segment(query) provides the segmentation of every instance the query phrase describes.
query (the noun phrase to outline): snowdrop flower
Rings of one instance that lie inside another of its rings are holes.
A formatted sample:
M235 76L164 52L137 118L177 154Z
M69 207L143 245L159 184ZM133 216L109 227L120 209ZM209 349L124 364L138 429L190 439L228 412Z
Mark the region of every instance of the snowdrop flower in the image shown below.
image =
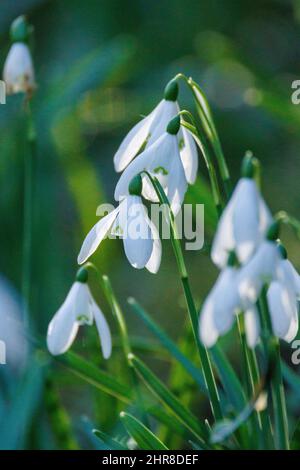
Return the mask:
M288 342L291 342L295 337L298 331L299 322L298 317L298 299L300 299L300 277L296 270L288 259L286 251L282 245L278 246L282 257L278 264L277 275L277 279L270 284L267 294L268 305L271 319L272 327L274 334Z
M227 206L224 210L219 222L218 228L213 243L211 256L213 261L218 267L223 268L226 264L229 251L235 250L239 260L242 264L247 262L263 239L265 233L272 220L271 215L265 203L260 194L253 177L254 169L251 161L248 157L244 162L243 166L242 177L238 183Z
M254 303L257 301L264 284L268 284L276 279L276 275L280 258L278 247L276 243L279 227L277 222L274 222L269 228L265 239L260 245L255 254L247 264L241 268L238 279L238 287L240 295L243 301Z
M119 172L123 171L129 164L141 151L141 149L148 148L160 138L164 134L168 124L179 112L179 107L177 102L178 90L178 85L176 80L172 80L165 89L164 98L151 113L134 126L124 139L114 157L115 170ZM193 138L189 131L182 127L177 136L177 144L180 150L180 154L187 181L191 184L195 182L198 166L198 158L197 149Z
M26 42L28 38L28 26L24 17L18 17L13 23L11 29L11 34L13 43L10 49L4 65L3 74L3 78L6 85L6 90L8 94L13 94L21 92L29 94L36 88L33 64L29 48Z
M93 298L87 283L88 273L85 268L81 268L77 273L76 280L72 286L64 302L51 321L48 328L47 337L47 345L49 350L52 355L59 355L65 353L71 346L77 334L78 330L81 325L92 325L94 320L98 330L102 352L105 359L110 358L112 345L110 330L105 317Z
M212 347L220 336L225 334L232 326L236 315L243 311L245 312L245 328L246 336L249 347L254 347L259 337L260 327L258 313L255 307L249 304L246 306L243 304L239 294L237 281L239 273L239 269L233 266L234 258L231 253L229 256L229 264L220 274L213 288L205 301L200 315L199 326L199 335L202 342L206 347Z
M165 191L174 214L176 215L181 207L187 187L187 182L182 162L180 156L177 137L180 127L180 116L176 116L169 123L164 133L149 147L134 160L126 169L121 176L117 184L115 191L115 199L120 200L128 195L128 189L130 181L139 173L146 171L157 178ZM146 176L143 176L143 184L142 195L147 199L153 202L159 202L156 193L151 183Z
M125 253L131 265L138 269L146 267L150 272L155 273L158 271L161 259L161 244L158 232L154 224L149 218L145 207L142 202L140 195L142 188L142 180L139 175L129 184L129 195L122 200L117 208L101 219L91 230L85 239L78 257L78 263L82 264L94 253L103 239L109 234L122 238L124 247Z
M24 324L22 321L22 307L20 299L14 288L9 281L0 274L0 322L1 326L0 331L0 342L3 342L5 350L5 357L1 356L2 349L0 344L0 365L5 360L6 364L16 370L21 370L25 367L28 358L29 346L26 336Z

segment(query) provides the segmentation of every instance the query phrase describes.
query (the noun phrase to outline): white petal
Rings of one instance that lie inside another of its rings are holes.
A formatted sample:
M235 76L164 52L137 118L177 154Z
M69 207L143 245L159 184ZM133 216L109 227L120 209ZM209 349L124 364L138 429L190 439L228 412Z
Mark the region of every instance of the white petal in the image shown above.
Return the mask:
M245 301L256 302L263 286L273 280L276 275L279 261L280 261L279 256L278 249L275 243L265 240L261 244L256 252L247 265L241 268L238 278L238 287L241 298Z
M236 191L235 207L233 214L233 230L235 242L235 248L239 259L243 264L247 261L254 251L261 239L259 231L259 196L255 181L249 178L242 178L239 182Z
M8 93L29 92L35 88L34 71L31 55L27 45L18 41L12 45L5 62L3 73L3 77L6 84Z
M179 113L179 108L177 102L166 100L163 99L159 104L159 108L156 113L155 118L152 120L150 132L150 136L147 145L152 145L157 139L161 137L162 134L166 132L167 127L172 118L173 118Z
M122 142L119 148L114 157L114 164L116 172L120 172L124 170L137 154L146 140L149 134L150 130L151 123L154 116L151 112L151 114L143 119L133 127L131 131L127 135Z
M295 306L291 301L288 290L280 283L277 281L273 281L270 286L267 293L268 304L271 318L272 326L274 334L280 338L284 338L289 331L291 320L295 315Z
M185 173L186 179L189 184L194 184L197 176L198 166L198 155L197 148L196 144L192 135L184 126L181 127L184 145L182 149L180 150L180 154Z
M229 267L221 272L210 295L214 307L214 311L213 315L214 319L214 324L219 334L225 334L231 327L234 320L234 315L240 308L240 300L237 288L237 270L233 268Z
M101 242L107 235L114 221L118 214L120 205L114 210L100 220L91 230L86 237L81 248L80 252L78 256L78 264L84 263L96 250Z
M115 191L115 199L120 200L128 195L128 187L133 177L145 170L156 176L166 193L172 206L173 211L178 212L178 208L182 203L187 186L187 182L185 176L181 160L176 136L165 133L153 144L149 147L132 162L126 169L121 176L117 184ZM157 197L155 191L145 177L143 180L143 197L157 203Z
M126 232L123 237L124 250L127 257L132 266L138 269L144 268L151 256L153 248L153 242L149 225L146 209L142 203L140 197L136 196L129 196L127 199L128 202L127 207L127 217Z
M199 336L201 340L205 347L212 347L216 342L218 338L218 332L214 324L214 309L212 300L209 296L203 306L202 310L200 314L199 323Z
M110 330L107 322L104 315L94 300L92 298L92 308L95 321L96 325L99 335L102 352L105 359L107 359L110 357L112 349L112 342Z
M265 234L268 228L271 224L273 220L271 213L262 197L261 197L259 193L259 226L260 234Z
M247 343L250 348L254 348L256 345L258 341L260 333L260 327L259 316L257 310L255 306L251 306L253 307L247 309L245 312L245 331L246 335Z
M288 259L282 259L279 264L278 269L278 278L281 282L285 284L288 289L292 290L297 297L298 299L300 296L300 277L298 273L292 264Z
M56 355L62 354L67 351L75 339L79 326L76 320L76 313L74 310L74 300L77 295L79 287L80 289L79 283L74 283L68 294L66 300L54 316L48 327L47 338L47 345L51 354Z
M298 306L297 304L295 313L291 319L291 320L288 332L287 333L284 337L283 339L287 342L291 342L296 336L298 332L299 324L298 310Z
M211 257L214 263L220 268L225 267L227 263L229 252L234 249L235 246L233 230L233 214L235 206L236 193L235 190L230 200L224 210L219 221L216 233L213 241L211 253Z
M161 240L160 240L158 231L154 223L148 217L148 221L150 228L151 232L153 241L153 246L151 255L149 260L145 266L148 270L150 272L154 274L156 274L157 273L160 266L161 260L162 251Z
M78 285L77 291L73 298L73 301L75 318L79 325L92 325L93 321L93 313L91 309L90 300L92 297L90 290L87 284L85 283L76 282L75 284Z

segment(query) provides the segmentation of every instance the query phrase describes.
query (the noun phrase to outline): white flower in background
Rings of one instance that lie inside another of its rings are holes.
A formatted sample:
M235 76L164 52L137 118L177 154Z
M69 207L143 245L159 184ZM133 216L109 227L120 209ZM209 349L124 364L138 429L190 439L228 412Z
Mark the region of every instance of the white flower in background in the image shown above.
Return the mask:
M11 47L5 62L3 72L3 79L6 85L6 90L8 94L13 94L21 92L30 94L36 87L34 73L34 68L29 48L24 42L15 42Z
M238 287L240 295L244 302L248 302L255 303L260 295L263 286L270 283L274 280L276 280L276 275L280 258L278 247L275 241L277 237L275 233L277 229L277 223L274 223L269 229L267 239L263 241L249 262L240 269L238 280Z
M178 83L173 79L167 86L165 90L164 98L151 113L134 126L124 139L114 157L115 170L119 172L123 171L138 154L144 149L149 147L154 143L165 133L167 126L171 119L175 117L179 111L179 107L177 102L178 90ZM180 150L180 154L187 181L192 185L196 178L198 166L198 157L196 145L192 136L184 127L178 132L177 139L177 144Z
M183 166L180 155L177 138L180 127L180 117L176 116L169 123L166 130L155 143L150 146L135 159L126 169L121 176L117 184L115 191L115 199L120 200L128 195L128 188L131 180L137 175L144 171L146 171L157 178L165 191L174 214L176 215L180 209L187 189L187 182ZM153 202L159 202L156 193L148 177L143 175L143 184L142 195L147 199Z
M4 358L7 365L15 369L22 369L26 364L29 346L26 338L26 334L24 324L22 321L22 308L20 299L17 293L11 284L2 276L0 276L0 341L4 342L5 352L5 357L0 359L0 364Z
M48 327L47 338L47 345L51 354L58 355L65 353L71 346L77 334L78 330L81 325L91 325L95 322L99 335L102 352L105 359L109 358L111 354L112 344L110 330L106 320L102 312L94 300L87 283L87 270L83 268L77 273L77 279L72 286L64 302L51 321Z
M244 166L244 175L238 183L228 203L221 216L213 243L211 255L214 263L220 268L225 267L229 251L235 250L241 264L247 262L262 241L265 233L272 220L271 215L264 201L261 196L253 177L253 168L250 161L247 165Z
M125 253L131 265L138 269L146 267L150 272L155 273L158 271L161 259L161 243L157 229L153 222L149 218L145 207L142 202L141 197L137 195L141 191L142 183L141 177L139 175L130 185L130 190L131 194L122 200L117 208L101 219L91 230L85 239L78 257L78 263L82 264L94 253L103 239L110 234L122 238L124 247ZM138 187L134 188L135 183Z
M286 257L286 251L280 244L280 251L283 258L279 261L277 271L277 279L270 284L267 294L268 305L274 334L288 342L291 342L295 337L298 331L299 322L298 317L298 301L300 298L300 277L299 275L291 263Z
M237 282L239 274L239 269L229 265L221 272L214 286L203 305L199 321L199 335L202 342L206 347L212 347L216 342L219 336L223 335L231 328L236 316L244 310L245 318L245 329L247 342L250 348L254 348L259 338L260 330L260 326L258 314L256 307L250 304L243 304L238 291L238 286Z

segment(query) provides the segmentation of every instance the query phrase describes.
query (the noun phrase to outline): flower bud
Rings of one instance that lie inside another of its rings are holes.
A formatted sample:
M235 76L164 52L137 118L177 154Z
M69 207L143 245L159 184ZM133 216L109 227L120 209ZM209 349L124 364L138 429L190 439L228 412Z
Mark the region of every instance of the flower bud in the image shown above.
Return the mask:
M76 281L82 283L86 283L88 279L88 270L84 267L82 267L77 271L76 276Z
M166 130L167 130L168 133L172 135L176 135L178 132L180 128L180 116L178 115L172 119L169 123Z
M19 42L27 42L30 34L30 28L26 20L25 16L21 15L21 16L17 17L13 22L10 29L10 35L11 41L12 43Z
M138 174L133 178L129 184L128 190L130 195L133 195L140 196L142 192L142 188L143 184L142 182L142 178L140 174Z
M168 101L176 101L177 99L179 90L177 82L175 79L173 79L166 85L164 93L164 99Z
M28 46L22 42L14 42L12 45L5 62L3 73L3 78L6 84L6 89L8 94L13 94L22 92L24 93L31 94L36 87L34 75L34 70L30 52Z
M255 174L255 160L252 153L250 152L246 152L242 162L241 173L242 177L247 178L254 178Z

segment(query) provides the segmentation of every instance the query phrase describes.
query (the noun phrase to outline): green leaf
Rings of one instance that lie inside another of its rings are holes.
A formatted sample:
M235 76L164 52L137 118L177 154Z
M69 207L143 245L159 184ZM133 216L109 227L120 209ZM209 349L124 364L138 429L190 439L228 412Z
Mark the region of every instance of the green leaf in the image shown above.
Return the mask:
M197 383L203 393L207 394L207 391L201 370L197 369L191 361L180 351L176 345L160 327L153 320L150 316L140 305L134 298L129 298L128 302L131 306L133 310L143 321L147 326L159 340L165 348L169 351L173 358L175 358L194 379Z
M121 412L120 417L127 431L136 442L141 449L150 450L168 450L164 443L159 440L148 428L133 416L125 412Z
M143 362L132 354L131 353L129 358L132 365L143 380L152 393L173 413L175 418L179 421L204 445L208 437L207 429L193 414L183 406L181 402L168 389L153 373Z
M105 433L97 429L93 429L93 434L106 446L107 446L109 450L128 450L128 449L114 438L111 437Z
M300 397L300 379L299 375L294 372L287 364L282 361L281 362L282 372L284 380L286 381L291 388L296 394L296 395Z
M119 382L115 378L76 354L72 352L68 352L62 356L55 357L55 360L67 368L73 373L92 385L126 403L130 402L131 398L131 391L129 387Z
M242 410L246 403L246 398L241 384L235 372L231 366L227 359L219 347L215 346L211 351L213 362L216 367L226 394L234 408L239 411Z

